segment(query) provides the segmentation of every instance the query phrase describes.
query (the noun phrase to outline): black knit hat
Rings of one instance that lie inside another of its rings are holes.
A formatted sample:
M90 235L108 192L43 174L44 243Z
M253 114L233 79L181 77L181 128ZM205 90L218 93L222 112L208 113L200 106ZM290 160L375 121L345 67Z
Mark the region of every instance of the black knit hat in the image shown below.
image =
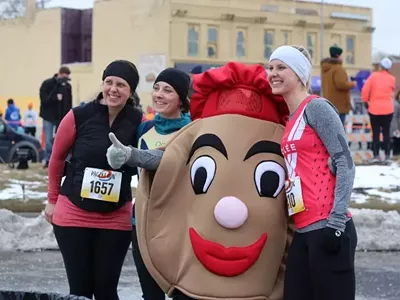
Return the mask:
M175 90L179 96L182 103L182 107L187 111L189 107L189 102L187 98L189 90L190 84L190 79L189 75L182 71L175 68L167 68L160 73L157 77L154 83L155 84L160 81L165 82L172 86Z
M340 56L343 52L342 48L341 48L336 45L329 47L330 56L333 58L336 58Z
M110 76L114 76L119 77L125 80L129 85L131 89L131 91L132 95L135 91L139 83L139 75L136 66L132 63L126 60L116 60L112 62L106 67L106 68L103 73L102 80L104 81L106 77Z

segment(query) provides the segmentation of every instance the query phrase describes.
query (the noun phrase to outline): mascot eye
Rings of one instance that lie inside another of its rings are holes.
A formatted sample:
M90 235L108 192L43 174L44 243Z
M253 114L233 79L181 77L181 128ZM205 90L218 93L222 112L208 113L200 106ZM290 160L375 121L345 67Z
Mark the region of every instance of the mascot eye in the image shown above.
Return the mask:
M215 176L216 168L216 163L211 157L207 156L201 156L194 161L191 167L191 181L193 189L196 195L206 193L212 182Z
M272 161L265 161L258 164L255 171L254 178L256 186L258 192L261 197L266 197L275 198L279 195L282 190L284 186L285 180L285 171L283 167L277 163Z

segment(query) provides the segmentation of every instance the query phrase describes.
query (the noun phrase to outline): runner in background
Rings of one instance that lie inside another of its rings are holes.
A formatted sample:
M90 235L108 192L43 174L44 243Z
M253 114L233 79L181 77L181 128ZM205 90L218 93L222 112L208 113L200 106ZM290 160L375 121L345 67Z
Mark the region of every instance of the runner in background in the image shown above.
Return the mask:
M4 118L7 122L8 125L15 130L18 130L19 127L21 127L21 117L20 110L16 105L13 99L8 99L7 104L7 108L5 114L5 118Z
M355 300L355 280L354 263L357 238L355 227L348 209L348 205L352 191L355 173L355 168L347 142L343 126L336 108L325 99L308 94L312 65L309 53L303 47L293 46L282 46L275 50L270 57L269 81L274 94L282 95L290 109L290 118L285 128L281 146L288 171L288 179L286 188L289 215L293 217L297 229L288 252L285 280L284 300ZM336 175L331 174L328 165L328 158L332 159Z
M389 73L392 66L392 61L388 58L383 58L380 63L380 70L371 74L366 81L362 89L361 94L362 100L365 104L369 113L372 130L372 140L373 158L371 162L376 162L380 161L379 153L380 147L380 135L382 131L385 156L384 161L388 162L390 159L390 152L391 144L390 137L391 135L390 130L394 109L394 102L393 102L396 80L394 76Z
M33 104L31 101L28 105L28 109L24 112L23 126L26 134L29 134L33 136L34 138L36 135L36 129L38 116L37 112L33 110Z
M153 108L156 113L154 120L150 120L143 123L139 126L138 133L138 143L137 148L143 150L154 149L162 147L167 143L172 134L179 130L191 122L191 120L188 114L189 106L188 94L190 81L190 77L185 73L175 68L168 68L161 72L156 79L153 88L152 96ZM165 300L165 294L151 276L146 267L141 256L138 244L136 229L135 216L133 211L132 225L133 223L132 240L132 252L143 294L143 299L148 300ZM131 151L126 149L130 155L125 155L124 151L112 151L112 153L108 153L108 160L109 164L119 167L126 163L129 163L128 159L132 156L133 165L138 165L142 167L143 162L149 163L152 159L158 166L159 158L162 154L154 157L150 156L146 157L146 151ZM143 155L141 163L137 164L135 156L140 153ZM146 169L152 168L151 165L147 165Z
M139 82L139 76L135 65L127 61L119 60L109 64L102 75L103 89L96 99L83 106L76 107L69 111L60 124L55 139L49 169L48 203L45 209L46 219L53 224L54 232L64 261L71 294L98 300L118 300L117 288L123 263L131 241L132 196L131 179L137 172L136 168L125 166L114 168L107 163L106 153L111 144L109 134L125 145L136 146L137 130L143 115L134 107L132 96ZM71 153L70 162L66 168L66 177L60 190L60 183L64 172L65 158Z

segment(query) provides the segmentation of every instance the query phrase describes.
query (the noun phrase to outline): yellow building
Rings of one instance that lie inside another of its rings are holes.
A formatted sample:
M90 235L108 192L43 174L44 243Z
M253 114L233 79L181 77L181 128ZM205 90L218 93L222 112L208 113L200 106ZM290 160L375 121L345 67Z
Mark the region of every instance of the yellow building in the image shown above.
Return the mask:
M139 1L125 0L110 0L96 1L92 10L81 11L58 8L36 10L33 0L27 0L28 6L24 17L0 21L0 83L0 107L4 108L6 100L11 96L23 111L28 101L34 101L39 109L38 95L41 82L54 74L64 62L71 68L74 103L91 100L100 90L102 71L109 62L118 58L131 60L137 65L141 76L141 82L138 89L144 107L148 104L154 78L160 70L171 65L187 71L195 64L203 64L205 69L234 60L249 63L266 63L273 49L284 44L300 44L306 47L314 57L313 75L319 75L319 64L322 54L327 57L329 46L335 43L344 48L344 64L350 75L356 74L360 69L371 69L372 28L372 9L359 7L325 4L322 17L319 3L290 0L143 0ZM321 18L324 25L321 29Z

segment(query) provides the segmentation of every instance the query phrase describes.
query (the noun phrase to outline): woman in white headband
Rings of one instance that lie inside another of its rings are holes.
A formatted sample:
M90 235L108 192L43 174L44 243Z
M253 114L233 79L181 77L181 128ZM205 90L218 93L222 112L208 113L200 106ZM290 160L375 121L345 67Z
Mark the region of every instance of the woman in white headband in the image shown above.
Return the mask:
M273 93L282 95L290 109L290 117L285 129L281 145L288 172L286 190L288 205L288 213L294 220L296 231L288 253L285 281L284 300L355 300L355 280L354 263L357 235L348 205L353 187L355 168L348 145L345 132L336 109L327 100L308 93L312 65L309 53L303 47L293 46L281 46L272 53L269 64L269 80Z

